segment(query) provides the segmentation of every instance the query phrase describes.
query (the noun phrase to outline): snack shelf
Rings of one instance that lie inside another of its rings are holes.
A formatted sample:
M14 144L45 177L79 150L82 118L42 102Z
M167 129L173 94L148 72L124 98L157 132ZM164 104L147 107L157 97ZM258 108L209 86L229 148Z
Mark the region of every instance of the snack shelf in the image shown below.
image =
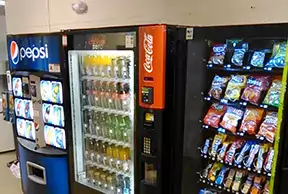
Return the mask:
M124 142L115 140L113 139L102 137L95 135L91 135L93 134L86 133L85 136L86 137L101 141L105 143L107 143L112 144L117 146L121 146L125 148L126 147L131 147L131 144L129 143Z
M92 110L102 112L110 113L114 114L127 116L131 116L133 115L133 111L126 111L113 109L98 107L89 105L85 105L84 107L83 105L83 109L88 110Z
M220 71L225 72L225 71L233 73L258 74L258 73L271 74L277 74L282 75L283 71L283 68L274 68L268 67L260 68L256 68L252 66L243 66L242 68L240 67L236 67L229 64L224 65L222 66L218 66L211 64L207 64L207 69L209 70L216 71Z
M206 101L214 103L219 103L224 104L230 106L232 106L236 108L241 108L243 109L247 107L262 108L265 110L269 111L273 111L278 112L278 107L275 107L270 105L262 104L256 105L245 101L241 101L231 102L228 100L223 98L219 100L213 98L209 96L205 96L204 99Z
M108 171L112 173L114 173L118 175L123 175L125 177L129 177L132 175L129 172L127 173L120 170L109 167L102 164L97 163L90 160L86 160L85 163L86 165L95 166L104 170Z
M86 76L82 76L81 78L82 82L84 80L90 80L101 81L114 82L129 83L131 82L131 79L127 78L129 79L125 79L110 77L98 77L94 75L88 76L90 75L84 75Z
M218 128L214 128L207 125L202 125L202 126L205 130L210 131L217 133L221 133L226 134L231 136L242 137L248 140L256 140L264 142L267 142L264 137L260 136L262 137L252 136L254 135L249 135L242 133L237 133L235 134L220 127Z
M259 175L263 175L269 177L271 177L271 173L270 172L262 171L256 171L256 170L252 168L248 168L244 167L241 165L235 165L234 163L234 165L230 163L231 164L224 162L222 159L221 161L217 159L215 158L217 157L212 157L206 154L201 153L201 157L205 159L211 160L212 161L219 162L226 165L227 166L234 168L236 168L249 171L249 172L254 173Z

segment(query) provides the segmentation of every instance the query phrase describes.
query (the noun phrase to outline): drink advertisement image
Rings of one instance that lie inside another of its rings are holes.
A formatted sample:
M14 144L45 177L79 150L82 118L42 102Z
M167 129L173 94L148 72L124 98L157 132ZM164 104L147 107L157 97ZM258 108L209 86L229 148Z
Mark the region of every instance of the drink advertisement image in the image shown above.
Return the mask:
M17 97L21 97L23 96L22 89L22 82L21 78L13 78L12 82L13 88L13 95Z
M49 102L62 104L63 102L62 86L61 82L54 81L50 82L51 81L42 80L40 84L41 96L43 101L45 101Z
M55 128L51 126L45 125L44 130L44 135L46 144L57 147L57 148L66 149L66 144L65 133L64 129L57 128L57 127Z
M28 119L33 119L33 112L32 101L30 100L24 100L16 98L15 99L15 112L16 116L21 117Z
M64 127L64 111L62 106L47 104L48 103L44 103L42 106L43 115L43 119L44 123L49 124L55 125L57 126Z
M26 138L29 139L35 140L35 130L34 123L31 121L29 121L22 119L17 118L16 122L17 130L18 135Z

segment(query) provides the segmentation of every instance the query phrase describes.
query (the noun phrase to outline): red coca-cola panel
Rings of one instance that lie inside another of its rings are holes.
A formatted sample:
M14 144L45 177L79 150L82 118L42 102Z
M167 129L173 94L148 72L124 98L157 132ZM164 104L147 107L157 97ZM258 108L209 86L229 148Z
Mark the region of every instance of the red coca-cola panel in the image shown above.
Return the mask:
M152 26L147 26L139 27L139 97L140 95L139 102L140 106L145 108L162 109L165 107L165 75L166 53L166 25L154 25ZM143 87L153 88L153 104L148 104L143 102L141 96Z

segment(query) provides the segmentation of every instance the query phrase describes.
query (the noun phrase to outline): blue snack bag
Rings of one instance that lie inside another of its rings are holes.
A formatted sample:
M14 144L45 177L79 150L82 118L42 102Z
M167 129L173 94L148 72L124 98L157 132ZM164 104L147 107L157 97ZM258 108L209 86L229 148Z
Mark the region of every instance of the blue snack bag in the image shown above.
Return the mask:
M275 43L273 46L273 50L272 55L268 62L265 66L266 67L270 67L283 68L285 65L286 50L287 44L286 42L278 42L280 43Z

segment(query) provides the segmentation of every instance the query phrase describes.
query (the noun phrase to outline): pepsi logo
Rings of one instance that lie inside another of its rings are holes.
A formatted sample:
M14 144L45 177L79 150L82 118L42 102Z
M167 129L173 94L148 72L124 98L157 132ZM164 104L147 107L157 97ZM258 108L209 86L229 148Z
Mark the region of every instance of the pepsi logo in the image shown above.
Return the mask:
M10 45L10 53L12 62L16 65L19 61L19 48L16 42L14 41L12 41Z

